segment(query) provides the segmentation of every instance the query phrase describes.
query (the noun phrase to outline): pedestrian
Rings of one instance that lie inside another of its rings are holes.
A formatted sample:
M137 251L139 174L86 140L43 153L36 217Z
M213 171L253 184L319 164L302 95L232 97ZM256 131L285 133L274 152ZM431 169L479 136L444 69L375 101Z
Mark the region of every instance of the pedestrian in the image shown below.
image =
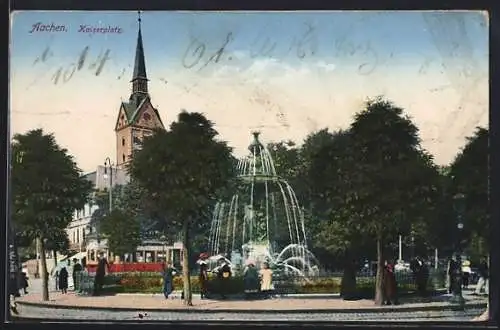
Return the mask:
M200 267L199 280L201 292L201 299L205 299L207 298L208 290L208 265L206 261L205 262L206 254L201 254L200 257L199 263Z
M70 289L74 290L75 288L75 279L73 276L73 264L71 263L71 259L68 258L68 260L66 260L66 269L68 272L68 289Z
M229 287L229 284L231 276L231 269L225 258L221 258L220 257L219 262L220 265L217 273L219 290L222 299L226 299Z
M54 274L55 286L55 290L58 291L59 289L59 271L57 270L55 270Z
M417 270L416 277L417 291L421 297L425 297L427 294L427 287L429 275L429 270L424 260L419 256L417 256L416 261L417 265L416 272Z
M177 273L177 271L172 265L170 261L168 261L165 266L163 272L162 270L163 284L163 292L166 300L167 299L168 299L170 294L173 292L173 281L174 277Z
M262 264L262 268L259 273L261 282L260 290L264 297L267 298L271 297L272 291L273 290L272 279L273 272L270 268L268 262L265 262Z
M251 296L249 295L259 292L260 288L259 277L259 273L253 261L249 261L243 273L244 287L245 296L247 299Z
M18 314L16 299L16 298L20 296L19 291L16 274L11 272L9 274L9 280L8 284L10 308L11 313Z
M462 266L462 272L463 276L462 281L463 289L468 289L469 283L470 283L471 273L470 261L467 259L463 261Z
M21 284L24 294L28 294L27 288L29 287L28 278L26 272L21 272Z
M109 270L109 265L106 258L105 258L103 253L101 253L98 257L98 262L94 283L94 291L92 295L97 296L101 293L104 282L104 279L106 274Z
M487 261L487 259L483 257L480 263L478 268L479 278L475 291L475 295L480 295L482 291L483 287L486 295L488 295L489 291L489 269Z
M394 264L390 261L386 261L385 264L383 274L383 300L384 298L383 305L398 305L397 288L397 282L394 270Z
M59 273L59 288L63 294L65 294L67 293L68 285L68 272L66 269L66 267L62 267Z
M348 258L345 263L344 270L341 282L340 295L343 300L355 300L357 295L356 290L356 261L352 259Z
M452 294L454 287L454 274L455 262L451 256L448 261L447 272L447 281L448 293Z
M73 258L73 264L72 275L74 283L74 290L77 292L81 291L80 290L80 282L81 273L83 269L82 265L79 263L77 258Z

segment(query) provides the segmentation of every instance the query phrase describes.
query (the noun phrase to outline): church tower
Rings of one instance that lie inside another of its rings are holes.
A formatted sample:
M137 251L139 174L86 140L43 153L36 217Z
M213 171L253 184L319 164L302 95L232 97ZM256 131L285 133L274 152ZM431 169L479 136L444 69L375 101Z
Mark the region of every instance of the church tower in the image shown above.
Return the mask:
M158 110L152 106L150 96L148 90L148 81L146 71L145 60L141 29L141 20L139 11L138 24L138 33L133 74L131 82L132 84L132 92L128 102L121 102L115 127L116 141L116 164L120 169L132 159L135 151L140 150L142 141L144 137L152 134L155 129L164 129Z

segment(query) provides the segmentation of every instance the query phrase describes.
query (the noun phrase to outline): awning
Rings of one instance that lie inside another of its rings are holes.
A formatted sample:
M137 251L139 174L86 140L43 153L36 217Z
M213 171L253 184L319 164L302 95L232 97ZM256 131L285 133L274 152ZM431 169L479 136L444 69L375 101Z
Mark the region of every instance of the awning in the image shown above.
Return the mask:
M86 252L80 252L74 255L69 257L69 260L72 260L76 258L76 259L80 261L85 257L86 257Z

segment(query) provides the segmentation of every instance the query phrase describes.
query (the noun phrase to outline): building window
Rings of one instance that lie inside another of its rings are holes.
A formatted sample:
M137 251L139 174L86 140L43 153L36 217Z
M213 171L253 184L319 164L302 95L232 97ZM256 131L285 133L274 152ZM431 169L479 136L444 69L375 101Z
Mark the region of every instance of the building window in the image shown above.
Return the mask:
M82 232L82 242L84 242L86 237L84 236L86 236L85 231L84 229Z
M122 137L122 146L125 146L125 138Z
M73 238L72 243L75 243L76 241L76 233L77 232L73 231Z
M80 235L79 234L80 230L78 229L77 228L76 235L76 243L79 243L79 237Z
M127 161L126 160L126 158L124 154L123 153L122 158L123 162Z

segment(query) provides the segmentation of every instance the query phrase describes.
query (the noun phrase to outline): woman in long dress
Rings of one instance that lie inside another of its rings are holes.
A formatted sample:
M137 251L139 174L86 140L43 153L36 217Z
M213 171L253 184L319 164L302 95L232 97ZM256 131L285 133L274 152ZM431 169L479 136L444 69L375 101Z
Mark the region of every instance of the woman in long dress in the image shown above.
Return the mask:
M259 285L260 287L259 278L259 273L255 266L253 262L249 262L247 266L244 271L244 286L245 294L246 298L249 298L251 294L253 294L259 291Z
M208 265L206 261L200 258L199 263L200 267L199 280L201 292L201 299L203 299L207 298L208 288L207 289L208 279Z
M397 290L397 282L394 270L394 264L390 261L386 261L384 269L383 277L384 299L384 304L389 305L398 305Z
M68 285L68 272L66 269L66 267L62 267L62 268L59 273L59 288L63 294L65 294L67 293Z
M264 264L263 262L262 268L259 273L260 273L261 281L261 291L266 298L270 296L271 293L273 288L272 285L272 277L273 273L271 269L270 270L269 265L266 261Z

